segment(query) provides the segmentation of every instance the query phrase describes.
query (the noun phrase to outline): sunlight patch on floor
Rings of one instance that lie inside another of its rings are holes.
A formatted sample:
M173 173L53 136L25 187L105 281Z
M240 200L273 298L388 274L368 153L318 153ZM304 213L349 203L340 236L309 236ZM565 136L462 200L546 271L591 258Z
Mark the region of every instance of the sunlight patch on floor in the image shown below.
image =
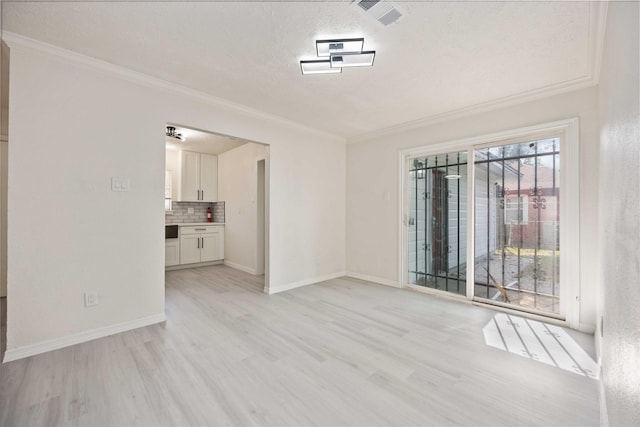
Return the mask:
M525 357L581 375L594 379L598 379L598 365L561 327L498 312L487 324L483 329L484 338L487 345Z

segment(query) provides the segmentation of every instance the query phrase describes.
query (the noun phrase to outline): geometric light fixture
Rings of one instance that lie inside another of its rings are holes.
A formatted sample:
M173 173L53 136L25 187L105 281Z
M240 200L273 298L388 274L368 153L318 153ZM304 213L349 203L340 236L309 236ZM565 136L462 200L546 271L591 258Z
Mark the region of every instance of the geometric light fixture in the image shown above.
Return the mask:
M330 57L331 67L349 67L368 66L372 66L375 58L375 51L364 51L357 53L348 52L337 54L332 54Z
M316 49L318 57L329 57L333 53L356 52L360 52L363 50L364 38L352 38L350 39L319 40L316 41Z
M300 63L302 74L330 74L341 73L343 67L353 67L372 66L375 58L375 51L363 51L364 38L349 38L347 39L338 39L316 40L316 47L317 56L323 59L305 60L301 60Z
M343 68L332 68L330 59L325 59L323 60L304 60L300 61L301 69L303 74L322 74L341 73Z

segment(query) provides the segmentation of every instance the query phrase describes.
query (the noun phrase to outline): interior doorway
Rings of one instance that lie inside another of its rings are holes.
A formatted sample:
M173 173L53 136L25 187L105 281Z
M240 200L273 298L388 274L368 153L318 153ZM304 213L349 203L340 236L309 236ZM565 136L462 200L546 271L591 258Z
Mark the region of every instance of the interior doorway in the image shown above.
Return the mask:
M165 229L171 228L172 233L165 232L165 271L214 266L220 264L257 276L264 276L264 285L259 291L268 292L269 277L268 256L269 145L172 122L166 124L165 140L166 146L164 183Z

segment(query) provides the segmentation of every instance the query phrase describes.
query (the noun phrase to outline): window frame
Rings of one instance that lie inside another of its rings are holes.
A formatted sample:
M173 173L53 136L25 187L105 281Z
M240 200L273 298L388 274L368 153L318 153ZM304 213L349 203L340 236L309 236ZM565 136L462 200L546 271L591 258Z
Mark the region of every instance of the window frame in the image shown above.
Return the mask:
M469 202L467 221L467 260L474 260L475 216L474 204L475 194L473 186L475 179L475 168L471 167L475 158L475 150L552 136L559 137L561 146L560 167L560 183L561 193L566 195L560 199L560 245L562 249L560 263L560 324L580 330L580 233L579 128L579 118L573 118L537 125L436 144L424 145L398 151L399 189L398 207L399 211L398 234L398 279L399 287L413 289L428 293L482 305L488 304L473 299L474 264L467 262L467 291L465 296L457 296L429 288L419 289L408 283L408 258L407 253L408 231L408 201L407 192L409 163L413 158L457 151L467 151L467 158L470 165L467 176L467 191ZM516 310L514 306L490 304L492 308L544 320L554 320L553 316L544 312Z

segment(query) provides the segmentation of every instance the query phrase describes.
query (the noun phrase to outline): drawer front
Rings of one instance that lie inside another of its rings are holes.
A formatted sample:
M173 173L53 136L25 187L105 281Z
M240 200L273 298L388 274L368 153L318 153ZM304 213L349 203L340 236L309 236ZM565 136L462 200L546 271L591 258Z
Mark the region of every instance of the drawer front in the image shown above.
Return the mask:
M181 235L196 234L202 234L219 233L221 226L184 226L180 228Z

